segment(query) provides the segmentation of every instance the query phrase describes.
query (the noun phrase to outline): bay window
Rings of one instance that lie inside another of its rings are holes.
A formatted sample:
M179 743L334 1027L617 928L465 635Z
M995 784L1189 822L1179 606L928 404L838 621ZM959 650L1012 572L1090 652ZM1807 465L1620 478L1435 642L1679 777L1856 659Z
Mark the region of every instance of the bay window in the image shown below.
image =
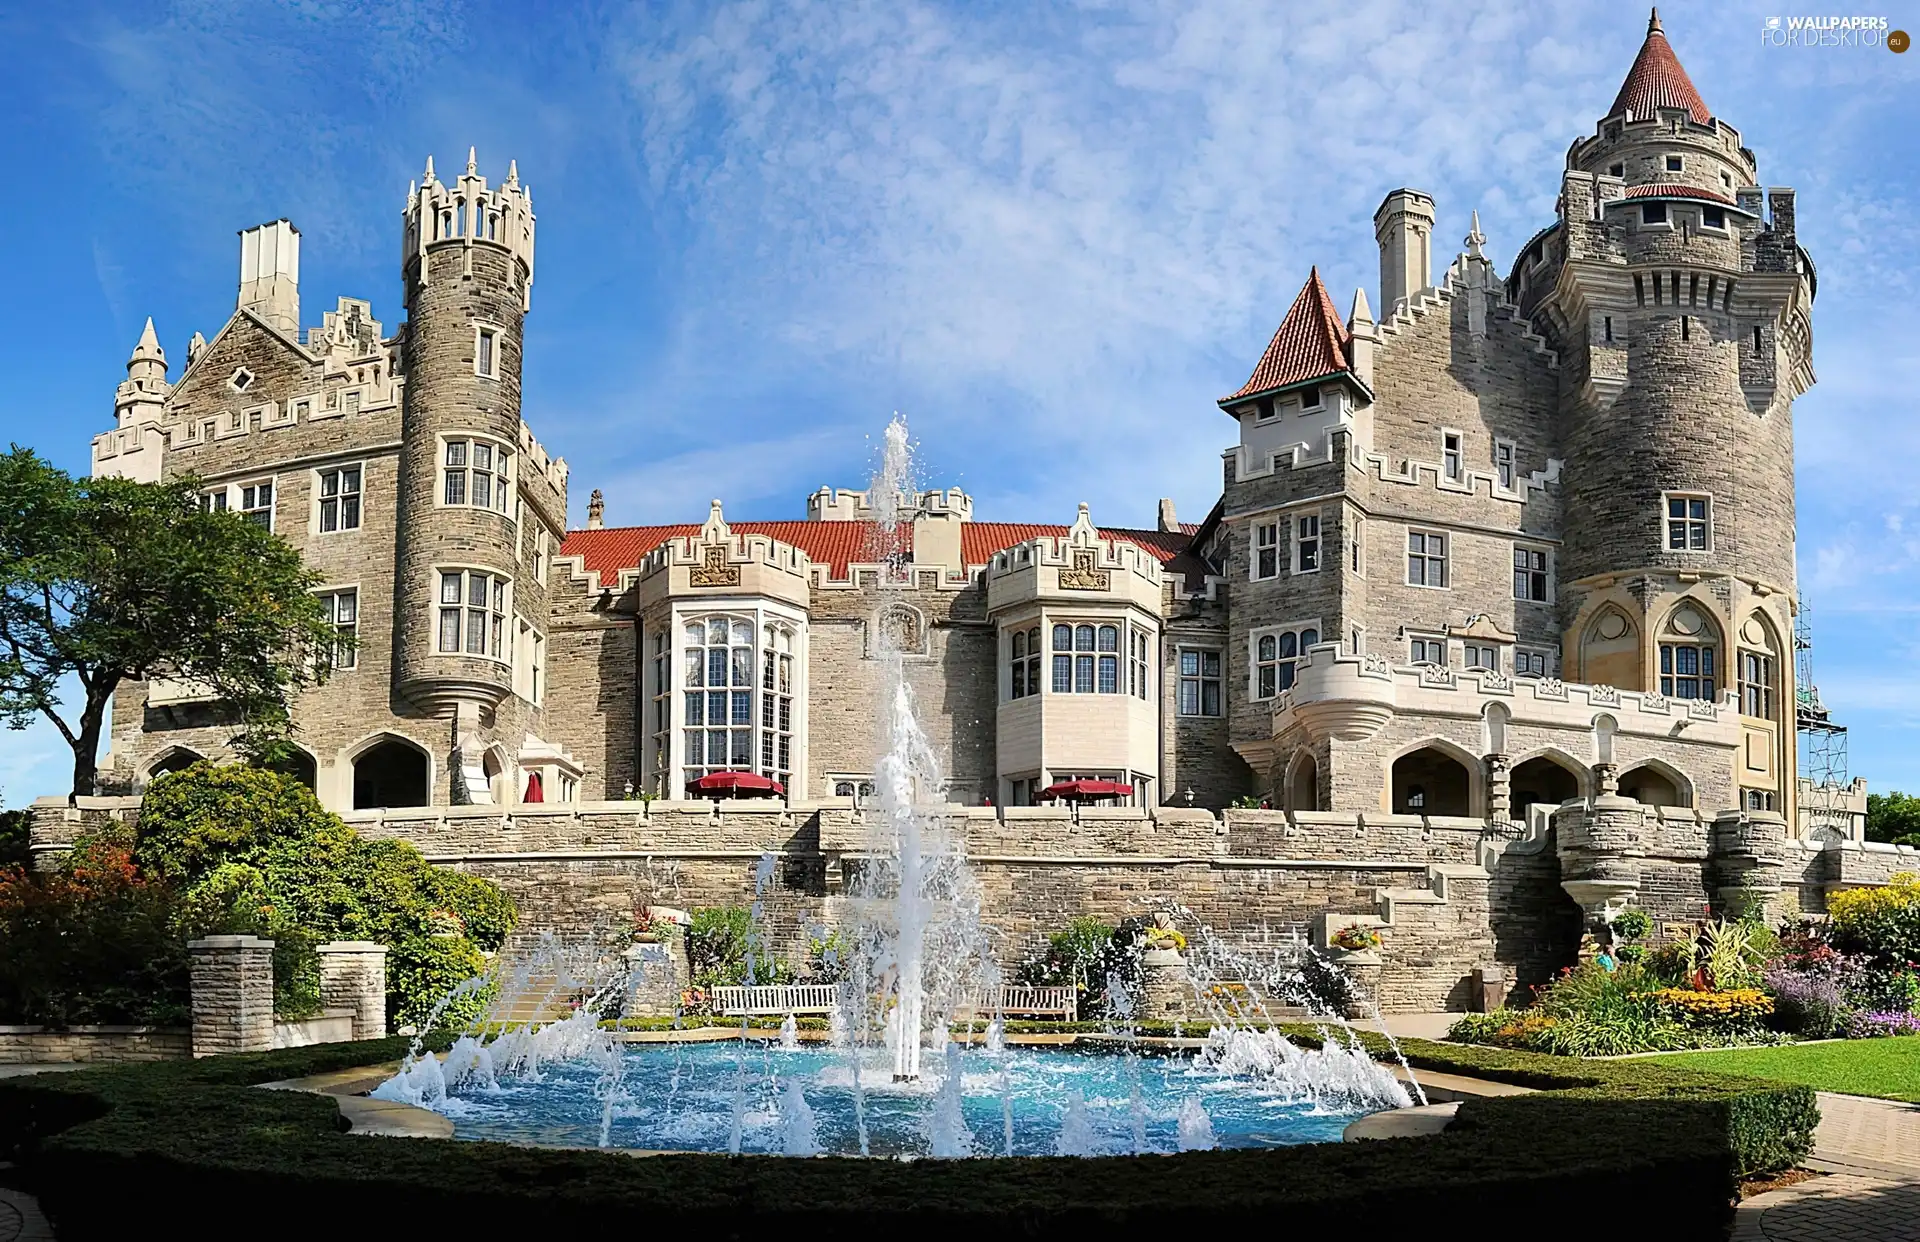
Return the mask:
M477 570L444 570L439 573L438 652L445 654L467 654L500 659L507 658L504 636L509 580L504 576Z

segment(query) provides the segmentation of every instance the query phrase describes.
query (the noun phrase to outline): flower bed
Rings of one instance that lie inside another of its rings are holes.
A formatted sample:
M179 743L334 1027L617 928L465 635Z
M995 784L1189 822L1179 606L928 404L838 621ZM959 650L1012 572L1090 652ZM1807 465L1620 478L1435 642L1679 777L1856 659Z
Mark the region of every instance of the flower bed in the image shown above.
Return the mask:
M521 1148L490 1143L366 1138L342 1133L331 1098L257 1089L255 1084L398 1059L404 1042L388 1040L0 1081L0 1156L16 1160L65 1240L151 1234L168 1205L330 1203L362 1220L431 1220L438 1230L602 1230L609 1220L645 1220L651 1230L818 1233L909 1224L923 1230L995 1230L1029 1236L1265 1228L1282 1219L1294 1230L1397 1230L1408 1220L1473 1220L1488 1203L1553 1221L1562 1237L1610 1237L1619 1221L1604 1213L1566 1213L1569 1201L1630 1201L1678 1236L1718 1236L1728 1226L1738 1177L1791 1166L1808 1152L1818 1112L1810 1089L1639 1062L1601 1063L1407 1040L1404 1050L1415 1067L1493 1078L1539 1089L1537 1094L1466 1100L1445 1133L1389 1142L1192 1153L1144 1158L884 1161L674 1155L641 1160L600 1152ZM334 1211L273 1216L273 1231L290 1238L337 1233L342 1217ZM1317 1028L1288 1028L1296 1042L1314 1043Z
M1904 874L1885 887L1835 894L1830 925L1806 922L1774 930L1754 921L1702 923L1657 946L1639 942L1651 931L1651 920L1637 910L1618 916L1608 943L1588 945L1591 957L1535 990L1528 1008L1462 1016L1448 1032L1452 1040L1566 1055L1592 1056L1768 1044L1792 1039L1861 1038L1920 1033L1920 969L1908 955L1920 953L1920 881Z

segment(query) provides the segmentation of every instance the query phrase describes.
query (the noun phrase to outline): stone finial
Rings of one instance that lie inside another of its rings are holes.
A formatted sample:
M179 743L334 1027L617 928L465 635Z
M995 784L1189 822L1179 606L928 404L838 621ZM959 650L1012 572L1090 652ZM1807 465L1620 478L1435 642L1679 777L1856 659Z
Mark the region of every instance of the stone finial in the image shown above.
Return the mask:
M190 339L188 347L188 359L189 365L207 343L206 339L201 332L196 331Z
M514 186L518 184L517 161L510 158L509 169L505 184L508 186Z
M1486 239L1481 230L1477 209L1472 212L1470 231L1463 242L1470 257L1482 260L1486 258L1483 249Z
M422 178L422 186L432 185L436 179L433 157L430 153L426 158L425 169Z
M1647 32L1650 35L1654 33L1664 33L1658 14L1657 6L1651 9L1649 24Z
M604 497L602 491L597 488L591 492L588 503L586 529L602 529L604 520Z
M1368 300L1363 288L1356 288L1349 316L1348 326L1350 333L1360 324L1372 325L1374 321Z
M1157 528L1160 532L1172 533L1180 530L1174 501L1170 498L1161 498L1158 505Z
M730 529L724 518L721 499L715 498L710 501L710 513L701 530L700 541L706 544L715 544L729 541L731 536Z
M1078 506L1077 515L1069 534L1070 541L1081 544L1090 543L1097 537L1097 532L1091 521L1089 505L1082 501Z
M477 175L477 147L470 146L466 169L467 176Z

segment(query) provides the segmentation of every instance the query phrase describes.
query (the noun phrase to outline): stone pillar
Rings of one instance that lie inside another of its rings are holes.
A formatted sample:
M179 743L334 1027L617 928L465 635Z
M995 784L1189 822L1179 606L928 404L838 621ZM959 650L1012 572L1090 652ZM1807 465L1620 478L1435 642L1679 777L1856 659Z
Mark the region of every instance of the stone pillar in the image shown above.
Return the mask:
M1496 829L1505 827L1511 820L1510 781L1510 758L1506 753L1488 753L1484 758L1487 775L1487 803L1489 819Z
M1137 1016L1141 1021L1179 1021L1185 1018L1191 1005L1192 989L1189 973L1182 955L1173 948L1152 948L1144 951L1140 959L1141 975L1140 1001Z
M1592 771L1595 784L1595 794L1600 797L1612 798L1618 795L1618 765L1610 762L1601 762L1593 765Z
M621 955L628 974L625 992L623 1017L672 1017L678 1008L684 975L679 966L674 943L653 942L632 943Z
M1784 914L1783 883L1789 852L1793 846L1785 818L1776 812L1727 810L1716 816L1709 837L1710 865L1715 876L1718 913L1728 918L1740 918L1752 913L1762 915L1770 922Z
M1351 985L1343 1017L1354 1019L1368 1017L1376 1007L1385 1008L1380 1003L1380 988L1383 971L1383 959L1380 951L1372 949L1346 950L1335 948L1328 951L1328 960L1344 974Z
M334 941L318 946L323 1007L330 1009L348 1009L353 1011L353 1039L360 1040L382 1038L387 1034L386 1013L386 946L370 941Z
M218 935L188 942L191 955L192 1052L195 1058L223 1053L269 1050L273 1047L273 941L246 935Z

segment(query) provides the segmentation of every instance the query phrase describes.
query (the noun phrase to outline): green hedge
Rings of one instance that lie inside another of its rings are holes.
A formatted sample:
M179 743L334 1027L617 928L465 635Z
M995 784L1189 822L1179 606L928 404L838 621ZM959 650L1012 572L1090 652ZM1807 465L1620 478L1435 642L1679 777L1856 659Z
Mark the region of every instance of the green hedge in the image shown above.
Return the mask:
M1445 1134L1378 1142L1089 1160L1040 1159L907 1162L682 1155L637 1159L597 1152L343 1134L333 1100L254 1084L398 1059L404 1043L398 1039L0 1080L0 1155L15 1160L65 1241L146 1235L173 1221L229 1220L234 1232L270 1231L277 1237L331 1236L371 1226L374 1235L411 1221L439 1231L604 1229L613 1220L729 1237L791 1229L792 1237L896 1223L1065 1237L1122 1230L1355 1230L1467 1227L1491 1207L1549 1225L1558 1237L1613 1236L1624 1204L1671 1236L1718 1236L1728 1225L1738 1176L1788 1165L1807 1154L1816 1113L1811 1090L1634 1061L1600 1063L1414 1041L1402 1044L1413 1065L1542 1087L1541 1094L1469 1100Z

